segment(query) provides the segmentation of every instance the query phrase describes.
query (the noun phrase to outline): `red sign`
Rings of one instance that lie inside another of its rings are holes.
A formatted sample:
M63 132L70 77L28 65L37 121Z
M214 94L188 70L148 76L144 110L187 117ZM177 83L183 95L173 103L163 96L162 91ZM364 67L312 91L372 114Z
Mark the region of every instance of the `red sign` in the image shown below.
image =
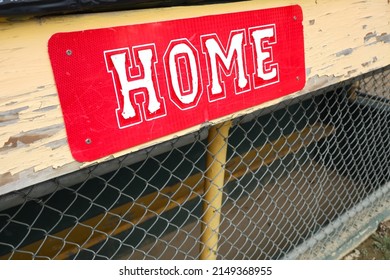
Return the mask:
M49 41L49 52L64 118L70 150L77 161L91 161L111 154L233 113L297 91L304 87L305 77L302 11L297 5L285 7L169 21L54 34Z

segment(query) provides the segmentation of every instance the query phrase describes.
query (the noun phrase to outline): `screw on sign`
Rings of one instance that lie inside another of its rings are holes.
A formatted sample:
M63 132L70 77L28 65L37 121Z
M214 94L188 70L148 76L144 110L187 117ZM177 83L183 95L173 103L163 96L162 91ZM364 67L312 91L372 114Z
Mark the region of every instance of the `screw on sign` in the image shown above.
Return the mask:
M49 41L49 52L65 122L70 149L76 160L83 161L92 160L187 129L212 120L247 109L302 89L305 82L302 12L299 6L294 6L177 20L55 34Z

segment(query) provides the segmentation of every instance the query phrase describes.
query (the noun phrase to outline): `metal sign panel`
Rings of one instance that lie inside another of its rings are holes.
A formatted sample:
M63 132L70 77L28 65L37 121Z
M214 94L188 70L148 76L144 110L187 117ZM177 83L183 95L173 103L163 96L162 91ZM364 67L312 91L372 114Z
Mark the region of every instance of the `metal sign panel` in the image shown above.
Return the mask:
M305 86L305 75L303 31L301 7L295 5L284 7L185 19L54 34L49 41L49 53L64 117L69 146L75 159L79 161L91 161L177 132L260 104L300 90Z

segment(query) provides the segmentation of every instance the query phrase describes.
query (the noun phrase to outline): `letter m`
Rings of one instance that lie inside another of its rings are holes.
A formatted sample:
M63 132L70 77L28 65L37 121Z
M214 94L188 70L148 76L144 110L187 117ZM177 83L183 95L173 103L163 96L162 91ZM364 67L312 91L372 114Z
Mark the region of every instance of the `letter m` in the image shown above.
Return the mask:
M201 35L202 51L206 58L208 75L209 79L208 94L210 102L226 98L226 94L229 93L239 94L250 90L249 77L247 73L244 48L246 44L245 30L230 31L227 47L224 48L217 34ZM232 80L226 83L222 80L222 72L224 75L225 79L230 79ZM234 72L233 78L231 77Z
M141 123L144 119L148 121L165 116L166 114L165 100L161 97L155 67L157 60L155 45L145 45L143 46L136 46L132 48L131 53L129 48L110 50L104 52L105 59L107 70L112 76L118 106L116 110L116 116L119 128L124 128Z

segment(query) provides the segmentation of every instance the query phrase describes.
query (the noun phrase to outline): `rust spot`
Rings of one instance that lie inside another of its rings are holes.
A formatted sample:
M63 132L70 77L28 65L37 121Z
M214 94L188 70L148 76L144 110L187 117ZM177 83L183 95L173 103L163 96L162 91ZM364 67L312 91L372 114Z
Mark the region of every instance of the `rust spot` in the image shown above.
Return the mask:
M14 181L18 179L18 175L14 175L14 176L9 172L5 172L7 173L0 174L0 186L2 186Z
M10 137L7 142L5 142L3 146L0 150L5 149L17 147L19 145L27 145L42 139L51 137L53 135L63 128L63 125L59 124L58 125L54 125L47 127L33 130L25 132L22 132L16 135Z
M370 65L371 63L371 61L370 61L360 64L364 67L366 67Z
M309 20L309 25L314 25L315 23L315 19L311 19L313 20Z
M371 64L376 62L378 60L376 56L371 59L373 60L360 64L364 67L367 67L371 65Z
M374 32L370 32L366 34L364 38L364 42L366 42L370 40L371 39L376 37L376 33L375 32L373 33Z
M45 134L25 134L27 135L15 136L11 136L8 140L8 141L4 143L4 147L8 147L6 148L13 147L17 147L19 142L27 145L42 139L45 138L49 137L51 135Z
M379 35L378 36L376 32L368 32L364 38L364 42L366 42L371 39L374 38L376 39L376 42L390 43L390 34L384 33L383 33Z

